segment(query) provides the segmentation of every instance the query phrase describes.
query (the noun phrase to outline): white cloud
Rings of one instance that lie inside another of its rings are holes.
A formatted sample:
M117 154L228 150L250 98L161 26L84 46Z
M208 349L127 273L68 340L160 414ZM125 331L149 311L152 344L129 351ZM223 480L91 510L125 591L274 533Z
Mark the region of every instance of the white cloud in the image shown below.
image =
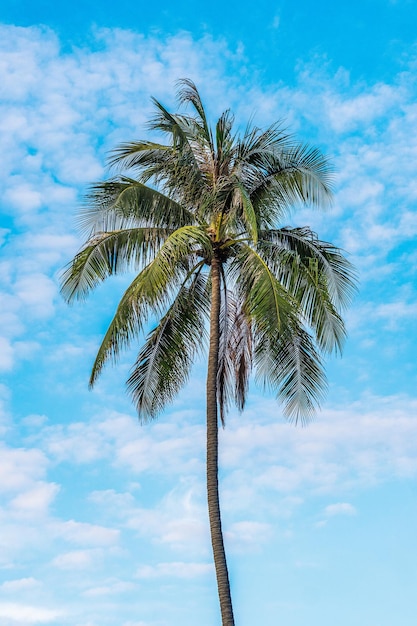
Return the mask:
M40 232L34 237L32 233L24 234L19 238L18 250L21 255L30 256L33 266L37 265L43 272L59 265L64 265L69 258L79 249L79 242L75 235L56 232ZM75 198L70 197L63 199L63 203L68 204L72 202L75 204Z
M15 176L10 182L11 186L6 192L4 200L10 206L23 212L37 210L42 206L42 201L41 194L34 188L24 183L20 177Z
M12 346L9 340L4 337L0 337L0 371L9 371L12 369L14 361L14 351Z
M236 518L239 512L258 510L257 517L247 522L249 530L252 524L264 524L266 514L281 520L291 515L302 500L326 493L335 494L354 487L367 487L390 479L417 476L417 400L404 396L381 398L368 395L350 405L322 411L315 422L303 429L294 427L280 420L276 401L256 397L243 415L238 418L231 416L225 430L220 433L220 464L224 473L222 480L222 506L227 515L232 515L230 523L244 523ZM88 498L108 514L110 528L128 528L155 542L167 544L177 551L185 546L200 553L208 544L207 517L204 490L203 443L195 445L197 428L191 424L171 424L167 415L165 423L151 425L144 431L133 419L118 414L88 423L71 425L67 428L46 427L39 434L49 453L76 463L107 458L116 462L120 468L128 461L129 472L152 471L172 479L175 475L179 481L178 486L150 509L139 507L133 493L118 493L114 490L95 491ZM138 465L125 456L126 440L130 440L135 451L142 456ZM248 545L251 539L242 525L238 532L231 531L237 542L240 535ZM181 460L192 448L199 464L193 465ZM262 541L263 533L261 526L252 533L253 541ZM72 454L62 453L69 444Z
M146 565L139 568L136 573L136 577L148 579L168 577L169 578L177 578L194 579L195 577L205 575L212 572L214 568L213 564L209 563L181 562L167 562L165 563L160 563L155 566Z
M351 98L328 93L324 96L325 110L332 126L336 132L341 133L351 131L362 125L373 123L379 118L387 114L396 104L397 106L402 102L404 95L400 89L381 83L379 83L367 89L365 85L363 91L355 97Z
M346 515L351 516L356 515L357 512L355 507L349 503L335 503L325 507L324 511L324 515L329 516Z
M136 589L138 587L134 583L125 581L109 581L109 583L105 585L101 586L93 587L83 592L83 595L87 597L107 597L110 595L118 595L124 593L130 592Z
M173 489L152 509L134 508L127 512L125 524L129 528L135 530L139 535L151 537L155 543L166 544L176 551L182 551L186 549L188 554L206 552L209 545L206 504L199 489L188 488L181 483Z
M357 510L352 504L343 502L331 504L326 506L323 513L324 513L325 519L318 520L315 524L315 528L322 528L326 527L330 518L337 516L357 516Z
M221 438L221 467L227 467L229 471L223 482L225 495L224 508L228 509L228 493L232 494L231 507L239 506L237 498L232 497L237 486L245 484L243 507L263 511L267 501L271 502L270 492L281 495L297 495L304 498L323 493L339 493L354 486L368 487L394 477L417 476L417 405L415 399L404 397L378 398L373 396L365 397L356 403L339 409L324 409L316 421L303 430L273 419L277 411L275 402L258 398L254 405L256 410L249 408L242 417L229 423ZM272 503L268 509L279 516L279 506Z
M185 470L187 466L196 468L201 466L200 454L203 446L203 429L199 427L184 429L174 427L165 429L157 429L155 435L141 436L136 427L136 435L133 440L122 445L118 450L118 463L128 466L134 472L140 472L151 467L156 471L166 472L171 471Z
M2 303L2 308L0 312L0 321L3 335L5 340L9 341L17 335L21 334L24 330L24 326L22 321L19 317L19 313L20 303L16 297L4 292L1 293ZM1 267L0 263L0 271L5 268L5 264Z
M392 323L394 323L408 317L413 318L417 317L417 302L413 303L402 301L398 301L377 305L374 309L376 316L388 319Z
M50 278L43 274L35 273L35 274L24 276L18 279L15 285L16 294L26 311L29 319L50 317L54 312L54 308L53 301L56 295L56 286Z
M200 550L204 544L204 540L207 536L207 524L206 519L202 515L196 516L188 516L182 519L169 519L168 516L158 525L161 531L159 535L153 531L155 538L162 543L166 543L177 550L183 550L186 546L189 550L193 550L193 545ZM134 518L130 523L131 527L137 526L138 520Z
M20 593L27 590L35 589L41 586L40 581L32 577L23 578L12 580L8 580L1 584L0 587L1 590L6 593Z
M53 559L52 564L56 568L64 570L79 570L90 569L95 563L97 559L101 557L101 553L96 550L79 550L75 551L67 552L59 555Z
M272 28L274 29L278 29L280 25L280 17L279 15L275 15L272 22Z
M54 622L57 618L61 618L63 615L62 611L34 606L28 606L21 604L19 604L0 602L0 616L3 620L7 620L6 623L3 621L4 626L21 626L33 624L44 624Z
M48 511L49 507L59 491L60 487L54 483L47 483L39 482L29 489L20 493L10 501L11 510L15 516L26 516L33 520L33 518L45 515Z
M259 548L259 546L267 542L271 539L273 532L273 528L271 524L262 522L245 520L243 521L235 522L226 530L225 535L231 546L235 549L247 551L249 549Z
M210 554L210 544L204 486L200 482L203 478L203 472L196 477L186 476L161 499L150 508L146 508L139 506L131 494L121 494L111 490L106 490L102 492L95 492L90 495L90 500L99 505L109 518L120 527L134 531L138 536L146 538L157 544L164 544L173 550L182 552L186 550L188 555L197 554Z
M179 473L189 470L201 468L201 455L204 445L204 428L200 426L193 426L189 424L161 423L140 427L135 418L112 411L103 419L84 423L76 422L66 427L62 426L50 427L43 434L43 447L58 460L71 460L77 463L89 463L102 458L109 458L117 466L127 468L135 474L150 470L163 473Z
M106 441L96 424L87 425L79 423L74 423L66 427L62 425L50 427L43 433L43 444L48 454L60 461L68 460L74 463L90 463L109 456L111 452L110 442Z
M26 426L34 428L38 428L44 426L48 420L47 415L31 414L24 417L22 421Z
M53 528L56 534L68 541L79 545L94 546L107 546L116 545L119 540L120 531L115 529L99 526L94 524L77 522L73 520L68 521L55 524Z
M40 480L44 477L48 463L47 457L38 449L14 449L0 446L0 492L13 492L17 490L30 490L34 483Z
M113 490L104 490L100 491L95 491L90 494L89 500L100 505L109 507L119 511L124 510L130 509L134 506L135 500L131 493L117 493Z

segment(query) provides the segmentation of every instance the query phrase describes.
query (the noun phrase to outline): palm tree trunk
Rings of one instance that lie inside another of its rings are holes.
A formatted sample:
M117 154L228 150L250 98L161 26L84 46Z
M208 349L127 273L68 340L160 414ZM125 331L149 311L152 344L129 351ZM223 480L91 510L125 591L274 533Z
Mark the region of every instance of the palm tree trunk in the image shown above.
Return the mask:
M220 510L218 483L218 414L217 391L217 377L220 331L220 260L213 256L211 270L212 292L210 322L210 338L207 381L207 492L210 528L213 553L222 620L222 626L234 626L234 621L228 572L222 532Z

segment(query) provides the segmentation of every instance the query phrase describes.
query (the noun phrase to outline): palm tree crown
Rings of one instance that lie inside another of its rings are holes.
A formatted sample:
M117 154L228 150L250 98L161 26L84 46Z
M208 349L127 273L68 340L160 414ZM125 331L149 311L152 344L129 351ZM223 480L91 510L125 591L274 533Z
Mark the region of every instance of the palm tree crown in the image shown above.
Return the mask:
M337 247L320 240L309 227L293 228L281 226L294 204L327 205L331 198L331 167L321 152L298 143L277 124L263 130L249 125L241 136L233 131L233 115L227 110L221 115L214 129L210 128L198 91L190 79L179 82L179 103L193 107L192 115L171 113L155 99L155 114L148 127L167 138L163 143L140 141L124 144L115 150L111 162L125 173L92 186L79 219L87 232L87 242L63 274L62 291L67 301L84 297L106 277L134 268L137 274L123 296L98 351L89 383L93 385L106 362L115 359L156 317L160 320L147 336L126 383L142 420L156 417L186 383L195 356L208 344L207 414L212 436L217 437L218 413L223 424L228 406L233 402L240 411L244 408L250 374L277 393L290 420L308 420L320 400L326 384L321 355L341 349L346 330L340 314L349 301L355 285L352 267ZM216 438L213 481L210 489L217 491L217 442ZM233 615L222 606L223 625L233 624ZM221 539L220 512L218 524Z

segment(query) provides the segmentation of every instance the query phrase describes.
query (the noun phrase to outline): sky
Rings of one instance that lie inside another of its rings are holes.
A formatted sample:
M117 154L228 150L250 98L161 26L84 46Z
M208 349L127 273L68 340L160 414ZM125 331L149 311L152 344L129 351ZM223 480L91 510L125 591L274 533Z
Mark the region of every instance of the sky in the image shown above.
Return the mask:
M417 229L417 6L410 0L378 0L270 2L153 3L2 0L0 11L0 621L3 626L210 626L220 623L206 512L204 476L204 360L197 362L188 385L157 421L140 426L124 387L136 350L124 354L116 368L108 367L93 392L86 387L93 358L129 277L117 277L99 288L86 302L68 307L59 294L59 273L83 243L74 220L88 184L107 177L106 155L120 142L148 137L145 123L151 112L151 95L175 109L175 80L189 76L199 87L212 120L230 106L242 127L250 117L260 128L280 119L299 139L320 147L332 160L337 172L333 207L324 214L307 207L293 212L290 225L310 225L320 236L342 247L359 272L359 291L346 316L348 335L343 357L327 359L329 391L315 420L304 429L287 423L276 401L252 384L248 406L242 416L232 411L220 435L221 493L225 537L237 626L315 626L410 626L415 623L417 492L416 241Z

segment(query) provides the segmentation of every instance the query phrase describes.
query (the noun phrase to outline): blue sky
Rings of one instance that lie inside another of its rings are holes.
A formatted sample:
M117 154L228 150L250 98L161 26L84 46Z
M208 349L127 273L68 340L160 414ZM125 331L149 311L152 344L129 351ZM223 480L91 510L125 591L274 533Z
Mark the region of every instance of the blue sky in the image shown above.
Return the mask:
M53 3L3 0L0 12L0 186L0 436L0 622L5 626L209 626L220 623L208 535L204 487L204 361L197 363L190 384L157 422L140 427L123 388L135 352L124 355L117 369L108 368L93 393L87 390L89 367L126 281L122 276L99 289L85 304L67 307L58 294L59 271L82 244L73 220L86 185L105 176L105 156L118 142L144 137L151 95L174 107L174 81L189 76L197 83L213 119L229 105L242 125L252 116L260 127L282 118L300 139L319 145L332 158L338 171L334 207L324 215L305 209L293 213L292 224L313 226L320 236L342 246L358 269L361 289L347 315L349 335L343 358L328 360L329 394L315 421L303 430L285 423L279 405L253 386L247 410L240 416L232 412L220 436L221 480L225 531L237 625L335 626L411 626L415 619L417 491L416 245L417 225L417 9L413 1L354 0L349 3L306 2L211 3L206 7L184 2L154 5L128 2Z

